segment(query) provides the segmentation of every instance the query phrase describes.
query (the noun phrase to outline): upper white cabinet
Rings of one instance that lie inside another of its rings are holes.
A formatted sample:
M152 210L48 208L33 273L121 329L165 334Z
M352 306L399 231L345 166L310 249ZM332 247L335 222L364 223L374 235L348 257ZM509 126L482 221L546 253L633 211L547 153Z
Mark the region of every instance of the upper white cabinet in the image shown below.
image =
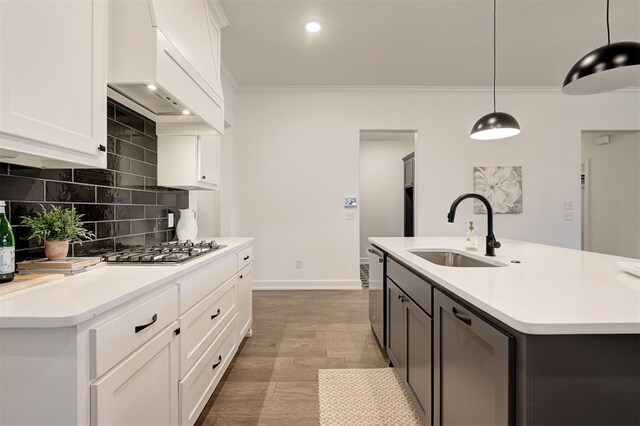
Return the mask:
M182 136L159 136L158 137L158 185L191 190L219 190L220 186L220 136L216 135Z
M158 123L188 124L202 121L221 135L224 131L224 104L220 73L220 50L221 30L228 22L219 5L212 0L110 0L109 5L109 63L108 76L109 86L117 93L143 109Z
M44 167L106 167L106 152L102 150L106 143L106 70L107 48L107 3L102 0L68 1L39 1L1 0L0 8L0 161Z

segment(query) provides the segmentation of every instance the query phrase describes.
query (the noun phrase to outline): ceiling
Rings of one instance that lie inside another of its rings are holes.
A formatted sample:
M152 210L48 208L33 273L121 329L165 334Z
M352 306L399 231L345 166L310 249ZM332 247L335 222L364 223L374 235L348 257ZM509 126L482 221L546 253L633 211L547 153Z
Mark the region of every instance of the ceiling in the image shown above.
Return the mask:
M490 86L492 78L492 0L325 0L315 1L293 0L222 0L221 4L231 23L223 32L223 62L238 83L243 86ZM561 83L570 67L583 55L606 42L605 0L498 0L498 86L557 86ZM612 0L611 5L611 23L612 41L640 40L640 0ZM324 28L319 33L309 34L303 28L310 19L318 20Z

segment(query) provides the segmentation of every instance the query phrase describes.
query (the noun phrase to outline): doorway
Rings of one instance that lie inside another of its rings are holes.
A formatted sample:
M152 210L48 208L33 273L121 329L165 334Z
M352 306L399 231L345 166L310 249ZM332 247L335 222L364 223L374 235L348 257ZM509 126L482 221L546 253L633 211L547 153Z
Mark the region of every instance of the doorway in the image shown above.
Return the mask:
M359 157L359 199L360 221L359 225L360 265L360 276L364 287L368 286L369 269L368 252L368 237L380 237L405 236L405 230L414 231L414 223L415 149L416 130L360 130ZM408 193L411 196L407 204Z
M582 250L633 258L640 258L640 131L590 131L582 133L582 162L581 166L582 200Z

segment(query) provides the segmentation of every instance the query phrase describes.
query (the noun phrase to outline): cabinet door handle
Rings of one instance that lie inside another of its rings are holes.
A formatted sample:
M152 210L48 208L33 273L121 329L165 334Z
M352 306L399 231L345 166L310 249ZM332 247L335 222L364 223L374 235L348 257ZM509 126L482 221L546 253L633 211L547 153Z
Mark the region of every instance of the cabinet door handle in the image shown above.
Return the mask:
M251 257L248 255L244 257L243 260L245 260L245 261L249 259Z
M222 358L221 354L218 358L218 362L214 364L213 363L212 369L214 369L218 367L222 362Z
M243 279L243 275L239 275L239 279Z
M469 318L461 314L456 308L457 307L453 307L452 310L453 313L455 317L466 324L470 326L472 324L472 320Z
M204 180L206 180L206 175L203 175L202 178Z
M399 295L398 298L401 302L401 303L405 303L407 301L406 297L402 296L404 295Z
M152 317L152 321L146 324L142 325L135 326L135 333L137 333L145 329L154 324L157 320L157 314L154 314Z
M211 320L212 320L219 316L221 312L222 311L218 308L215 314L211 315Z
M107 149L105 145L99 144L98 149L98 151L102 152L106 152Z

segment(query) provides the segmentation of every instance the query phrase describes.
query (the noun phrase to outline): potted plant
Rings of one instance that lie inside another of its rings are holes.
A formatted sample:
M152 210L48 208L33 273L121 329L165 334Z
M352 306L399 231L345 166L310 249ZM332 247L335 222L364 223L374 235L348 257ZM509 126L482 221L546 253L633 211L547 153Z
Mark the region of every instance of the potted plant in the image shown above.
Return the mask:
M42 205L42 212L38 212L32 217L21 216L21 224L26 225L30 230L31 235L28 239L36 239L41 245L44 241L45 249L45 255L50 260L58 260L67 256L69 246L69 242L73 244L92 239L96 235L84 228L81 218L85 215L78 214L74 207L65 209L53 205L48 212Z

